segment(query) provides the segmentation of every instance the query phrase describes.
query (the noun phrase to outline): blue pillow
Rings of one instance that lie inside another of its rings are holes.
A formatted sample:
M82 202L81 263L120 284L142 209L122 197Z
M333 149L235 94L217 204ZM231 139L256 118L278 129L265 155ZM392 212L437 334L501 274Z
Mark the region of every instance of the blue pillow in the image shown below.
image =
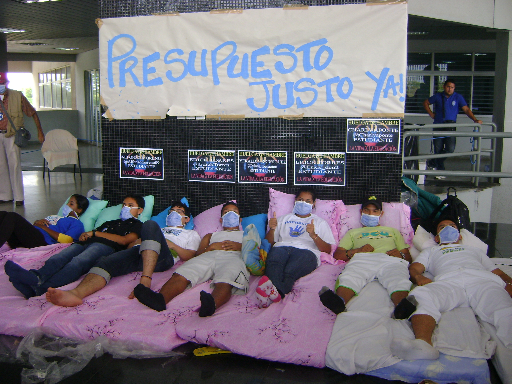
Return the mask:
M254 224L259 234L261 239L264 239L266 234L266 230L267 214L263 213L243 218L242 219L242 227L244 231L249 224Z
M154 216L153 215L150 219L158 223L158 225L162 228L166 227L166 218L170 209L173 207L171 205L164 210L158 214ZM184 228L187 229L193 229L194 227L194 222L193 217L194 216L190 215L190 219L188 223L186 224ZM181 200L182 203L189 207L189 205L188 200L184 196Z

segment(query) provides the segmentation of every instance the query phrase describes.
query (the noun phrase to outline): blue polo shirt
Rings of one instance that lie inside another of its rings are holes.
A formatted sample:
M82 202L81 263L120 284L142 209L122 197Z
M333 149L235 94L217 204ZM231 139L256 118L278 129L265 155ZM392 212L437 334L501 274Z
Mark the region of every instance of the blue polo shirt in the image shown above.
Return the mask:
M435 114L434 120L434 124L442 124L446 120L451 120L456 121L458 113L460 108L467 106L467 104L463 97L459 94L455 92L447 99L444 92L439 92L428 98L428 102L434 105L433 111ZM445 115L443 119L443 101L445 104Z
M75 218L71 217L63 217L59 219L55 225L49 225L49 228L55 231L72 237L74 241L78 241L79 236L84 232L84 228L83 223L79 220ZM57 243L57 240L53 239L48 233L39 227L35 227L42 233L48 245Z

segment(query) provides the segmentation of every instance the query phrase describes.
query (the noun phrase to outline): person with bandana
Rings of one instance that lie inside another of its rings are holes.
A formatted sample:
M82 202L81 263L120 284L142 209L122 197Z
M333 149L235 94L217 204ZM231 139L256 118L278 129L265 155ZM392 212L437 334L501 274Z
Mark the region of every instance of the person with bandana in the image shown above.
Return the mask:
M36 127L38 131L38 140L42 144L45 138L38 116L35 109L21 92L7 88L8 81L6 72L0 72L0 100L3 104L3 108L0 108L0 179L3 181L0 184L0 204L9 202L14 200L16 206L20 206L24 205L24 196L22 172L21 168L20 149L14 142L16 130L24 126L24 114L33 118ZM13 127L6 114L7 111L15 127Z
M87 198L79 194L73 194L62 210L62 216L54 215L35 221L33 225L16 212L0 212L0 248L6 241L12 249L20 247L31 248L59 243L71 243L78 240L80 235L84 232L84 227L79 218L86 210L89 206L89 202Z
M394 305L397 306L408 294L412 285L409 279L408 266L412 260L408 248L401 234L397 229L380 225L380 219L383 214L381 200L374 196L370 196L361 205L361 222L363 227L349 230L341 240L333 258L347 262L346 266L337 279L334 292L327 287L323 287L319 293L321 302L328 308L338 315L346 309L346 305L352 297L356 295L370 282L376 279L387 290Z
M157 311L165 311L167 303L183 292L189 286L195 286L208 280L212 280L213 291L210 293L203 290L200 293L200 302L199 317L205 317L213 315L218 308L227 303L233 294L246 294L249 284L249 274L241 255L243 233L240 229L241 218L239 208L235 202L231 201L222 206L221 215L222 230L217 232L205 235L202 239L195 257L187 261L177 269L172 276L162 287L158 293L142 284L137 285L134 290L135 297L143 304Z
M27 298L44 294L51 287L60 287L75 281L94 266L100 257L110 255L126 248L140 237L142 226L142 222L137 219L142 212L145 205L144 197L136 195L129 195L124 198L119 219L108 221L95 229L81 234L78 242L74 243L67 248L49 258L41 268L28 270L9 260L4 266L5 271L14 287Z
M315 189L308 187L303 187L296 194L294 207L292 213L276 218L274 212L274 217L269 220L269 230L265 238L273 245L266 259L265 275L260 279L256 293L259 308L264 308L283 299L286 294L290 293L296 281L314 271L320 264L320 252L331 253L331 244L335 243L334 237L327 222L312 212L315 206L316 194Z
M496 326L496 335L507 348L512 349L512 278L505 273L480 249L459 243L462 239L455 219L447 216L439 218L435 224L436 233L435 240L439 245L423 250L409 268L411 280L418 285L410 293L395 309L395 319L409 319L416 339L393 339L390 350L398 357L406 360L426 359L437 359L440 353L433 345L432 334L443 313L458 307L471 307L480 319ZM433 276L433 280L422 274L427 271Z
M102 257L83 279L77 287L68 291L52 288L48 288L46 295L47 300L56 305L69 307L82 304L84 298L102 289L110 282L111 278L128 274L134 272L142 272L139 283L146 287L151 288L153 272L164 272L174 266L176 256L184 262L194 257L201 240L199 235L196 231L183 228L190 220L190 208L177 200L171 204L166 220L166 227L162 228L153 220L148 220L142 225L141 238L136 241L134 246L128 249L117 252L111 255ZM133 290L127 298L134 299Z

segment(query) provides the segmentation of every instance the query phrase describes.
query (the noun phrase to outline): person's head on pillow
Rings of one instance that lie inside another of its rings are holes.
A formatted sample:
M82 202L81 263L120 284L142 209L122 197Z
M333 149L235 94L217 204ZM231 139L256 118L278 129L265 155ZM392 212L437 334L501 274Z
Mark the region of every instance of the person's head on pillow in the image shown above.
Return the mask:
M89 205L89 201L85 196L78 194L73 194L69 199L67 204L63 207L62 213L64 217L73 216L71 217L77 218L85 212Z
M238 206L234 201L229 201L222 206L221 212L221 216L220 220L222 224L224 230L238 230L239 226L241 222L240 211Z
M368 196L362 203L360 213L361 211L361 222L364 227L374 227L379 225L380 218L384 212L382 210L382 203L380 199L375 196Z
M449 216L443 216L435 221L434 226L436 234L435 235L435 241L440 244L458 244L462 238L460 234L458 225L456 220Z
M190 220L190 210L188 206L179 201L175 201L171 203L171 207L166 218L166 225L169 227L182 227L186 225Z
M313 208L314 208L316 199L316 192L313 188L309 187L301 187L297 192L295 196L295 202L294 207L292 213L300 217L306 217L310 215Z
M120 217L121 220L125 220L133 218L137 219L139 215L143 212L145 205L145 201L143 197L139 195L126 195L123 199L123 206L121 210Z

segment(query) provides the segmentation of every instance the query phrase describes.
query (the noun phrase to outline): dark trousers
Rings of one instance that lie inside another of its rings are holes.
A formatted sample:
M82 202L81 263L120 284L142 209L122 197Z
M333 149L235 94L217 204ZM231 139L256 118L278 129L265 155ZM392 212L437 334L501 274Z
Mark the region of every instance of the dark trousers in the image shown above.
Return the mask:
M456 141L456 137L441 137L437 138L434 138L433 141L434 154L452 153L455 151ZM429 165L434 167L438 170L445 170L444 161L445 163L446 158L439 158L437 159L431 159ZM455 131L455 128L435 128L434 131Z
M20 215L15 212L10 212L0 211L0 248L6 241L11 248L23 247L27 248L31 248L48 245L46 242L44 237L40 230L35 227Z

